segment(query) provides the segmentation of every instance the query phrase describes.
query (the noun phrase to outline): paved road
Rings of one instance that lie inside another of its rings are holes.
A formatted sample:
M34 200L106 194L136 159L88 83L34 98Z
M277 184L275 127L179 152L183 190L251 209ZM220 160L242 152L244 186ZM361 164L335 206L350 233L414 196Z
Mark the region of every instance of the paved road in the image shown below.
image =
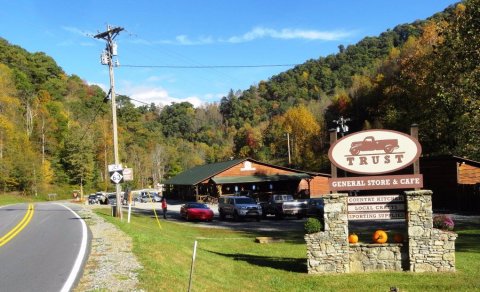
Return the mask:
M0 291L69 291L77 280L86 256L88 232L85 222L66 205L51 203L37 203L33 204L19 204L0 207Z
M201 226L206 226L216 228L224 228L247 231L263 232L280 231L284 231L303 230L305 219L298 219L295 217L288 217L283 220L276 220L273 215L258 222L254 219L248 218L239 222L234 221L232 217L225 220L220 220L218 214L218 209L217 205L211 205L209 206L214 212L214 220L211 222L191 222L194 224ZM161 217L162 212L160 203L136 203L132 208L132 212L142 213L149 216L154 216L153 208L155 208L157 215ZM183 203L176 201L171 201L168 205L167 220L172 220L180 222L187 222L182 218L180 216L180 208ZM128 208L124 206L124 212Z

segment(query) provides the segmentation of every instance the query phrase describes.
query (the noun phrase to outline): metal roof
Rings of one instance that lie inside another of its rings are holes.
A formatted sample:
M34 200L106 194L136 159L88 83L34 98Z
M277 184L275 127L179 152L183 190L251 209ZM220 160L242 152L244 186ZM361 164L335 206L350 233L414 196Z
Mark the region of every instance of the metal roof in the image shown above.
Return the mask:
M314 175L312 173L291 169L284 167L272 165L254 160L250 158L241 158L232 160L198 166L185 171L165 181L164 184L173 185L196 185L208 179L213 178L214 183L223 183L250 182L273 181L297 179L310 178ZM258 164L267 165L275 168L292 171L290 174L268 175L268 176L263 175L235 177L222 177L212 178L215 176L247 160Z
M312 177L305 173L296 173L292 174L288 174L266 175L240 176L226 177L215 177L211 179L217 184L241 183L247 183L266 182L273 181L294 180L309 179Z
M248 159L246 158L237 159L221 162L210 164L203 165L192 168L181 173L176 176L171 178L164 182L164 184L177 185L195 185L201 182L242 162Z

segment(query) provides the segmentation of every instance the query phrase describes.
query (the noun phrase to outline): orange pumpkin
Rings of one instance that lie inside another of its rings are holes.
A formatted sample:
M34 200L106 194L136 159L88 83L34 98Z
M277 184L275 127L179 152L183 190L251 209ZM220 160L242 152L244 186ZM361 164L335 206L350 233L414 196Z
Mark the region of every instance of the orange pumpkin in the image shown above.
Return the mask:
M357 243L358 241L358 235L357 235L354 233L353 233L349 235L348 239L349 243Z
M383 243L387 242L388 237L386 232L382 230L377 230L373 235L373 237L372 238L374 243L376 243L383 244Z
M395 243L402 243L404 240L404 238L402 234L400 233L396 233L398 234L395 234L393 239Z

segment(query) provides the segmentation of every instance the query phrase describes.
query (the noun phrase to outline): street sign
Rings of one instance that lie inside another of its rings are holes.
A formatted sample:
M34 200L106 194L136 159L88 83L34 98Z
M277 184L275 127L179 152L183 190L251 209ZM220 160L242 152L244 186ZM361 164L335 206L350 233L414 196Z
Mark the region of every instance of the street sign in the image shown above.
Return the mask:
M126 168L124 169L123 170L123 177L124 181L133 181L133 169L131 168Z
M123 182L123 178L122 171L115 171L111 174L110 178L113 183L117 184Z
M118 171L123 169L123 166L120 164L111 164L109 165L108 166L108 170L109 172L113 172Z

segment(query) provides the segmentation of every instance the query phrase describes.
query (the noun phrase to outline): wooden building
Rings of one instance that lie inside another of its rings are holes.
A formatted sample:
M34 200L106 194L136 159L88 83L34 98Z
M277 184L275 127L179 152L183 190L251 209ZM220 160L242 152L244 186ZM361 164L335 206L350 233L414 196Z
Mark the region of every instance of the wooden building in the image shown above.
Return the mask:
M174 199L203 201L217 198L221 195L247 195L261 199L265 196L271 193L286 193L291 194L298 198L318 197L329 192L328 185L328 181L329 175L325 174L302 171L269 164L254 160L250 158L243 158L194 167L164 182L166 196Z
M480 162L475 161L455 156L442 156L438 157L422 157L420 161L420 168L424 178L424 189L428 189L433 191L432 200L434 209L442 209L473 212L480 213Z

